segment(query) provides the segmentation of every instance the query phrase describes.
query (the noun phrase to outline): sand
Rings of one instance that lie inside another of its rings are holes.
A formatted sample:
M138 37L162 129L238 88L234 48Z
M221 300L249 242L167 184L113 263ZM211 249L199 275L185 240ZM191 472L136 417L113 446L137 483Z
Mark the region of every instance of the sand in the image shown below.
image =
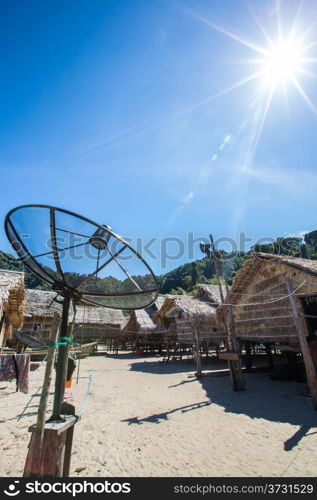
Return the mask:
M195 368L192 359L162 363L162 358L137 356L121 353L118 357L110 355L92 357L81 360L80 377L92 376L91 394L88 395L89 378L81 378L66 392L74 395L69 399L82 414L81 420L76 424L71 469L71 476L130 476L194 476L198 477L229 476L315 476L317 459L317 413L313 411L311 399L300 394L305 388L305 384L271 380L268 374L261 372L245 374L246 392L232 392L229 375L216 371L227 366L216 360L205 362L205 374L199 381L194 377ZM0 382L0 476L21 476L26 456L29 439L28 426L35 422L44 368L42 363L31 375L31 388L29 394L15 393L15 383ZM78 468L82 468L81 472L74 472Z

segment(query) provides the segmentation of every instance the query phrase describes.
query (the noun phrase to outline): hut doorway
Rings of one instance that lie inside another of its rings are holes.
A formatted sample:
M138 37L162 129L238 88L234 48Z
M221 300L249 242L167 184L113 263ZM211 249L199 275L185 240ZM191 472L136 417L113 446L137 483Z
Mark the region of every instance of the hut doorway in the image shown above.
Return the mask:
M303 309L306 321L308 332L310 334L317 330L317 295L314 296L302 297L301 302Z

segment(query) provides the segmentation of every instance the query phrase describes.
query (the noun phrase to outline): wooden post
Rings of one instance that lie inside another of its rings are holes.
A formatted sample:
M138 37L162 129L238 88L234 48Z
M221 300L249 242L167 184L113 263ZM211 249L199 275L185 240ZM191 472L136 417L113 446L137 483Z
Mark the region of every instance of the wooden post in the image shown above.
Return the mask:
M52 373L55 357L56 347L50 347L48 351L44 378L39 406L36 426L31 438L27 457L24 470L24 477L38 477L40 474L43 446L43 439L47 404L51 382L52 377ZM56 342L58 335L60 320L58 313L54 313L53 318L53 323L50 338L50 342Z
M251 352L251 347L250 342L245 342L245 364L247 372L251 372L252 370L252 362L253 360Z
M240 346L235 334L234 318L233 316L228 285L226 284L226 300L224 296L221 283L221 272L219 262L216 254L212 235L210 235L212 257L214 261L216 276L220 294L221 302L224 307L224 311L225 328L227 336L228 349L233 352L238 353L238 360L228 359L228 365L233 388L234 391L240 391L245 389L245 386L242 374L240 354Z
M229 349L238 355L238 359L236 360L233 359L228 361L229 368L234 391L241 391L245 389L245 384L242 373L241 361L240 350L240 345L238 340L236 336L234 319L229 288L227 283L225 283L226 291L227 320L228 326L227 330L228 340L228 345Z
M274 371L273 357L272 354L271 347L270 343L264 343L265 349L266 354L268 363L268 368L270 371Z
M40 467L37 473L24 474L24 477L68 477L69 473L70 464L71 448L74 426L77 421L77 417L73 415L65 416L65 421L46 423L45 425L42 446L42 453ZM34 450L33 442L35 434L35 426L33 426L29 429L32 433L30 444Z
M308 343L306 339L307 333L307 328L304 322L304 318L300 313L298 305L296 298L292 295L293 289L290 280L286 278L286 288L289 295L289 298L294 318L295 324L296 329L303 358L306 371L308 385L310 393L312 397L313 405L314 409L317 410L317 385L316 368L314 365Z
M198 378L202 377L202 365L201 361L200 350L199 333L196 325L195 320L192 323L192 327L194 335L195 342L194 345L194 354L196 361L197 371L194 375Z

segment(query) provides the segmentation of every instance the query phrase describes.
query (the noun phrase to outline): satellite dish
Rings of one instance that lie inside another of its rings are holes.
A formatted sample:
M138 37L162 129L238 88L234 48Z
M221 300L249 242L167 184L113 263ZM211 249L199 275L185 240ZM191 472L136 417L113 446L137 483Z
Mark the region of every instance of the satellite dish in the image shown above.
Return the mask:
M139 309L149 306L156 300L158 293L158 286L153 272L138 252L131 247L122 237L114 233L109 225L101 225L75 213L59 208L42 205L27 205L15 208L8 213L5 220L5 228L8 239L26 266L35 274L63 296L68 296L83 304L130 310Z
M153 272L139 253L135 250L120 236L113 232L110 226L96 223L85 217L63 209L45 205L25 205L12 209L5 218L5 229L8 239L22 261L33 273L46 282L63 297L63 309L60 330L60 338L66 338L67 341L60 342L57 362L53 411L50 421L59 421L63 420L60 414L64 395L69 344L67 334L70 302L120 309L134 310L144 308L152 304L158 296L158 286Z

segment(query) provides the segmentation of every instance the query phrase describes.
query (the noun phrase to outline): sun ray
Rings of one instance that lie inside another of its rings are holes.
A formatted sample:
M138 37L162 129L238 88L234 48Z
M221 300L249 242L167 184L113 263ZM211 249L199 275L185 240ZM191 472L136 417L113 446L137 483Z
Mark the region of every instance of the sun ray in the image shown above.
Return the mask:
M275 89L275 85L272 85L268 93L267 98L263 112L262 117L259 124L255 138L253 157L255 153L262 133L266 118L271 104Z
M273 41L264 28L262 24L259 20L254 11L254 10L249 7L251 14L255 21L265 38L268 44L272 49L274 45L273 42Z
M304 100L308 105L313 112L317 115L317 110L316 108L309 98L300 84L296 78L296 77L293 76L292 78L292 82Z
M310 49L317 44L317 39L315 40L314 40L305 46L300 49L300 52L303 53Z
M247 47L263 55L267 55L267 50L253 43L248 41L233 33L225 29L206 18L189 9L188 8L188 12L194 17L204 23L210 26L219 32Z
M158 125L161 125L169 123L190 113L202 106L219 98L224 95L260 77L263 73L262 71L258 71L241 80L230 86L216 93L209 96L203 100L199 101L185 109L161 121L160 121Z
M288 123L289 125L290 119L289 100L288 97L288 90L287 83L285 82L283 82L283 92L285 104L286 111L287 115Z
M298 71L303 74L304 74L313 78L317 78L317 74L310 71L306 69L302 68L301 67Z
M278 41L280 44L283 39L282 26L280 12L280 1L278 0L276 2L276 13L277 29Z
M299 36L298 40L301 46L303 44L305 39L307 39L309 34L313 31L316 32L316 21L314 20L307 28L303 30L302 34Z
M292 25L289 36L290 39L294 37L297 29L297 22L301 13L303 8L304 0L301 0L299 4L298 8L293 20Z

